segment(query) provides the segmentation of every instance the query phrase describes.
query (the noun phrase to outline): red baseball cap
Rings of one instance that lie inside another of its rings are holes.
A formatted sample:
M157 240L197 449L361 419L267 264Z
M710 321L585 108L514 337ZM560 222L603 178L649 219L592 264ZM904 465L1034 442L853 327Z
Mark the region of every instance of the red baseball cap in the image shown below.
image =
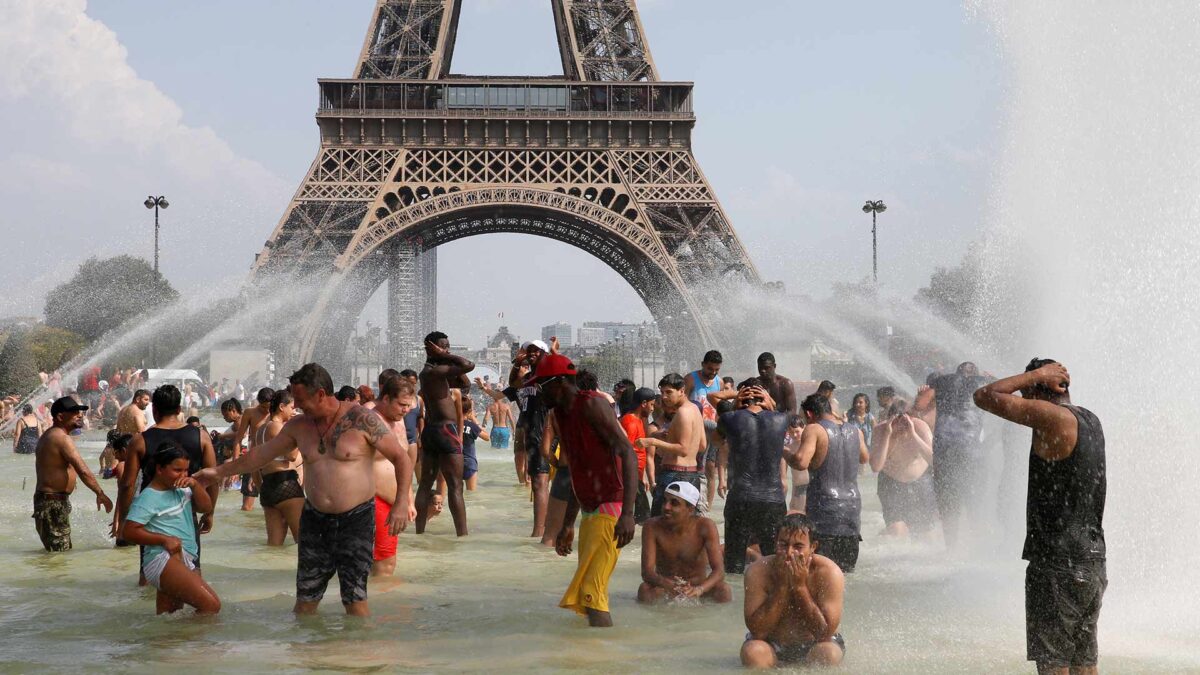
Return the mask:
M577 374L576 368L569 358L560 354L547 354L541 358L536 369L535 375L528 384L539 384L558 376L573 376Z

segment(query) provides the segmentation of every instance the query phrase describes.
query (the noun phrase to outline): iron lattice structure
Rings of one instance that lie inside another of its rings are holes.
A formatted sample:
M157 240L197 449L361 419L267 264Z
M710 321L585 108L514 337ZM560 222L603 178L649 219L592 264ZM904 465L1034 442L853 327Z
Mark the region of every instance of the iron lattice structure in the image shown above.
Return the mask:
M647 304L674 351L692 361L701 349L741 341L738 331L721 320L731 284L759 284L759 276L692 153L692 83L659 81L634 0L552 0L564 77L502 78L453 76L449 74L461 0L378 0L353 80L319 80L320 150L306 177L254 265L256 279L283 274L321 279L324 287L280 357L290 365L316 359L344 373L347 338L367 299L388 280L390 365L401 367L423 360L419 339L436 325L436 246L461 238L491 232L526 233L560 240L593 254L623 276ZM570 277L571 270L546 269L546 273Z

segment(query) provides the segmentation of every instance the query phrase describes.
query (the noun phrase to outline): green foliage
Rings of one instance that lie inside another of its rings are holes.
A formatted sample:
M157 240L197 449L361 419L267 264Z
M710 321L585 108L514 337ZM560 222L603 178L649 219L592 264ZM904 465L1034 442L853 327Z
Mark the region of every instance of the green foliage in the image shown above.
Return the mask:
M981 255L977 247L972 247L959 265L951 268L938 267L932 275L929 286L919 289L915 298L916 302L926 306L962 331L969 334L973 332L973 325L976 311L981 301L981 286L983 279L983 263Z
M51 372L77 355L86 346L87 342L82 336L67 330L44 325L39 325L30 332L28 340L29 349L33 354L37 369L44 372Z
M148 261L131 256L123 255L106 259L91 258L84 262L71 280L55 288L48 294L44 310L46 325L76 333L89 342L95 340L124 322L152 309L174 301L179 295L161 274L155 273Z
M30 347L31 328L17 327L11 331L0 352L0 394L6 395L14 394L23 396L40 385L37 366L33 351Z

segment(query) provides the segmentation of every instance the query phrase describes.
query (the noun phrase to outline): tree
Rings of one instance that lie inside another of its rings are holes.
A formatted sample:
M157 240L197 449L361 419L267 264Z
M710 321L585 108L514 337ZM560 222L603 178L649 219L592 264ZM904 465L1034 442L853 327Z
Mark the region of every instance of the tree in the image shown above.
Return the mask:
M44 325L39 325L31 330L28 339L28 350L32 352L37 370L44 372L51 372L77 355L86 346L87 342L82 336L67 330Z
M965 333L972 333L975 314L980 302L980 288L983 276L982 258L977 247L972 247L958 266L952 268L938 267L932 275L928 286L918 290L915 301L929 308Z
M84 262L71 280L55 288L48 294L44 310L46 325L76 333L90 342L95 340L124 322L152 309L174 301L179 295L161 274L155 272L147 261L131 256L123 255L106 259L91 258Z
M0 352L0 394L24 396L40 385L37 366L33 352L29 347L30 328L16 327L10 332L9 336Z

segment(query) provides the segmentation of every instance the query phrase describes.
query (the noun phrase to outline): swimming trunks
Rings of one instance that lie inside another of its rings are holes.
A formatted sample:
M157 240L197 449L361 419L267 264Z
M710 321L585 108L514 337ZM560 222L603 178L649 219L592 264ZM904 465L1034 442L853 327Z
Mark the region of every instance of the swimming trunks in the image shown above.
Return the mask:
M706 478L703 472L697 467L683 467L675 465L662 465L656 472L656 483L653 495L653 500L650 513L651 517L661 516L666 497L665 492L667 486L674 482L679 481L690 483L700 491L700 501L697 507L700 515L706 514L710 508L707 501Z
M303 488L299 481L299 476L296 470L286 470L263 475L262 481L259 492L261 496L261 502L264 507L275 508L278 504L291 499L303 499L305 495Z
M608 584L617 563L619 554L615 538L615 527L621 511L621 503L610 502L601 505L597 511L583 512L578 539L578 564L576 572L560 603L560 607L573 610L579 614L586 615L588 610L609 612Z
M568 466L562 465L557 468L550 486L550 497L563 501L568 501L572 491L570 470Z
M70 520L71 506L68 493L47 493L39 492L34 494L34 506L33 517L38 535L45 549L51 552L58 552L70 550L72 546Z
M398 535L393 536L388 533L388 518L393 505L387 502L377 495L374 500L375 537L373 551L373 560L378 561L387 559L395 556L398 548Z
M342 513L330 514L319 512L306 500L301 518L301 537L299 542L296 583L298 602L319 602L323 597L329 581L336 571L338 576L342 603L346 605L367 600L367 580L374 560L373 556L375 533L375 504L373 499Z
M505 449L509 447L511 435L511 429L507 427L494 427L491 429L490 438L491 447L499 449Z
M931 470L927 470L924 474L909 482L898 481L882 472L878 476L877 491L882 507L884 521L887 526L899 522L903 523L915 532L925 532L932 529L937 520L937 507Z
M142 567L143 574L150 585L158 589L161 589L160 583L162 574L170 560L171 554L165 550L159 552L144 563ZM197 569L196 558L190 553L185 550L182 553L182 559L188 570L193 570Z
M1085 560L1067 564L1047 561L1031 561L1027 567L1025 585L1027 646L1027 659L1043 666L1058 668L1095 666L1098 659L1097 624L1107 584L1105 560Z
M774 554L776 538L787 512L787 506L781 501L773 502L732 499L727 498L724 508L724 531L725 537L724 558L725 572L732 574L740 574L744 572L746 549L753 543L757 543L763 556Z
M255 498L259 497L260 489L253 486L253 482L250 474L242 474L240 477L240 492L245 497Z
M772 641L767 641L775 653L777 664L793 664L805 661L809 653L820 642L808 642L785 645ZM846 649L846 644L843 636L839 633L835 633L830 641L839 646L844 655ZM747 633L745 638L747 642L754 639L751 634Z
M463 451L462 442L455 423L450 421L431 424L427 424L421 434L421 445L423 453L437 456L444 455L461 455Z

